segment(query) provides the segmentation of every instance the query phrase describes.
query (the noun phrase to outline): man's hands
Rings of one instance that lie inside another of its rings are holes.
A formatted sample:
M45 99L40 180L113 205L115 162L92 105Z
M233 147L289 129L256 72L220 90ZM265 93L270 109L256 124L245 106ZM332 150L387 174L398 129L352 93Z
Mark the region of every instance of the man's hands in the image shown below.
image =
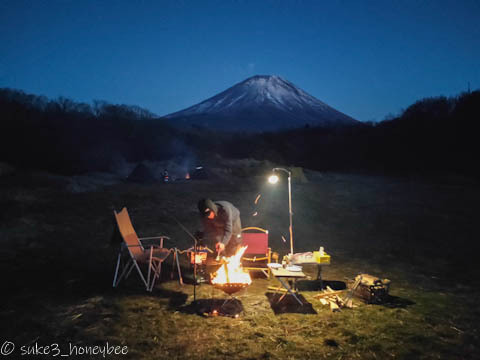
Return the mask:
M216 250L217 254L216 261L219 261L220 259L220 255L225 249L225 245L223 243L219 242L217 242L216 245Z
M216 250L218 254L219 254L225 250L225 245L223 243L219 242L217 242L216 246Z

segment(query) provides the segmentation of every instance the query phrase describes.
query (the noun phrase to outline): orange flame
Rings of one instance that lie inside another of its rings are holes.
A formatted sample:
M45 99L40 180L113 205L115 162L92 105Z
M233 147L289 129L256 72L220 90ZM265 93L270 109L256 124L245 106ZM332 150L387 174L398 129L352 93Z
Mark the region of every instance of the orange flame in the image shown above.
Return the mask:
M239 248L235 255L224 259L224 263L216 272L211 280L212 284L239 283L251 284L252 281L249 273L242 268L241 259L247 247L248 246L244 246Z
M187 171L185 178L185 179L189 180L187 179L190 179L190 175Z

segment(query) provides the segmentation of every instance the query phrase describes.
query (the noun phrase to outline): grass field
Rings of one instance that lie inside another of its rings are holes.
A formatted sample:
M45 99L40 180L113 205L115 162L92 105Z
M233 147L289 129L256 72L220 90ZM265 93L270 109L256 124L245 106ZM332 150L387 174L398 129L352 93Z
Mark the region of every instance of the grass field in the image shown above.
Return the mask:
M174 219L193 232L200 227L195 203L202 197L231 201L241 210L243 226L261 226L270 229L270 246L282 256L288 252L288 223L287 190L285 182L273 187L266 185L264 176L245 177L243 173L213 179L180 183L140 185L122 183L88 192L74 193L66 191L67 179L40 174L18 174L1 177L0 217L2 293L0 347L8 340L16 345L10 359L35 346L51 345L51 353L34 358L53 358L55 345L64 353L75 355L94 345L127 346L127 354L106 357L123 359L480 359L478 324L480 320L478 247L479 233L477 224L480 189L477 183L457 178L397 178L347 174L324 174L307 172L308 183L293 183L295 252L312 251L322 245L332 257L331 266L324 268L323 277L334 288L347 287L358 273L367 273L392 280L391 297L385 305L368 305L356 300L358 307L333 313L313 297L319 291L317 281L306 280L298 284L306 304L301 307L288 298L279 305L267 287L276 283L260 276L229 305L235 311L243 310L238 318L203 316L203 310L222 301L226 296L206 283L197 288L198 305L193 304L193 285L179 285L177 278L171 279L171 258L164 265L163 277L152 293L145 293L135 275L116 290L111 287L117 247L109 244L114 225L113 209L128 208L139 236L169 235L173 242L169 245L184 249L191 246L191 240ZM185 258L181 259L185 279L192 275ZM76 358L104 358L98 354ZM307 268L307 274L313 277L315 269Z

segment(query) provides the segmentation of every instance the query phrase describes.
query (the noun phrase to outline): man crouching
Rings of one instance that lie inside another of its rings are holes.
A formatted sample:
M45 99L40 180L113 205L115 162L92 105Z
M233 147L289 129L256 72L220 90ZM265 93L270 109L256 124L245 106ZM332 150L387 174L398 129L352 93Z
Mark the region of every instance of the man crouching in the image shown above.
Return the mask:
M241 228L240 212L232 203L225 201L213 201L210 199L203 199L198 202L198 208L201 215L203 225L203 229L206 239L211 243L215 243L218 256L223 255L228 257L234 255L242 243L241 232Z

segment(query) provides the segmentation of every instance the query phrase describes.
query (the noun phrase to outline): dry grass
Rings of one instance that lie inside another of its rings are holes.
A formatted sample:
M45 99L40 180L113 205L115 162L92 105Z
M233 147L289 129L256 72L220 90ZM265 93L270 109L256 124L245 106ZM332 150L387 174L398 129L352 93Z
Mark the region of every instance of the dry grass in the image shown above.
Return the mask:
M233 312L244 309L239 318L205 316L203 312L226 296L208 285L197 287L198 307L193 305L193 287L170 279L170 260L165 268L163 282L150 294L143 292L134 278L118 289L110 289L116 250L108 244L113 228L112 210L127 206L140 236L163 233L173 237L175 247L190 247L190 240L172 219L172 215L193 231L198 227L196 203L201 196L229 200L241 208L243 225L260 225L270 229L272 248L284 255L289 248L280 237L287 234L286 188L268 188L261 178L232 180L228 182L202 181L183 184L115 185L96 192L73 194L63 190L62 185L40 176L2 177L1 207L9 210L1 215L1 270L3 283L0 339L7 339L19 345L57 343L66 349L69 343L80 345L111 344L128 346L127 359L228 359L478 359L480 354L477 324L480 318L477 308L479 270L476 261L478 232L476 218L480 192L477 184L332 174L325 174L309 184L295 184L293 194L296 251L311 250L321 245L332 255L332 265L324 269L324 277L333 286L343 286L358 273L365 272L392 279L391 301L383 306L367 305L357 301L358 308L332 313L312 297L319 291L314 281L305 281L299 285L307 303L303 309L287 298L282 306L275 306L267 289L275 281L259 278L230 305ZM184 258L183 273L188 278L188 267ZM262 196L257 207L253 202L260 192ZM312 277L314 269L306 269Z

